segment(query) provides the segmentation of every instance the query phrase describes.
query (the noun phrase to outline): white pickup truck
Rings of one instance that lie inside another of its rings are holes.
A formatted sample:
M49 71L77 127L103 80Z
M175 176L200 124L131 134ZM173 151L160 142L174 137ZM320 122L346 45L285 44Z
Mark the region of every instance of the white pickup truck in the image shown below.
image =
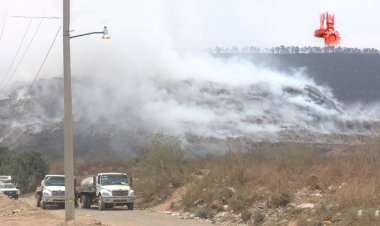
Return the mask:
M3 194L8 196L9 198L18 199L18 198L20 194L20 190L16 188L16 186L12 183L6 183L0 182L0 194Z
M77 190L78 199L80 199L80 204L82 208L90 208L92 204L97 205L99 210L102 210L106 208L112 208L115 206L122 206L126 205L128 208L128 210L133 210L134 206L134 197L135 193L130 187L128 183L128 176L124 173L100 173L96 175L84 178L81 182L81 186Z
M57 205L61 208L64 208L65 204L65 176L63 175L46 175L42 181L41 182L41 186L37 187L36 191L35 196L37 200L37 207L42 207L42 209L46 209L48 204L49 205Z
M11 183L11 176L7 175L0 175L0 183Z

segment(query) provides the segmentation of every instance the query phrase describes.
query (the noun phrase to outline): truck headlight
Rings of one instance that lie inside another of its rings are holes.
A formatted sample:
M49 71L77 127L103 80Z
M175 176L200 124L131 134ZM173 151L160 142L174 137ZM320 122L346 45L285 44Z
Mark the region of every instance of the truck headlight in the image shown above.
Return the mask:
M130 196L132 196L132 198L135 194L134 190L130 190L129 195Z
M103 197L106 196L111 196L111 192L107 190L103 190L101 193L101 194Z
M17 190L17 195L20 195L20 190Z
M43 196L51 196L51 192L48 190L43 190Z

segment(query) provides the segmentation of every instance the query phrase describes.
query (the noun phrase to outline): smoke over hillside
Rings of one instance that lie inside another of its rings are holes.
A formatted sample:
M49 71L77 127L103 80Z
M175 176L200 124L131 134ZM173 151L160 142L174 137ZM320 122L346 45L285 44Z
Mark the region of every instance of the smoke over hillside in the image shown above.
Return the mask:
M126 77L132 73L115 72L107 74L94 74L90 76L74 76L73 81L74 147L78 156L85 156L93 153L98 155L123 154L132 152L145 144L153 133L162 133L181 137L197 151L222 150L220 145L216 145L209 138L221 141L231 138L243 137L253 142L267 141L326 142L320 135L327 134L368 134L377 132L378 112L376 108L362 110L344 105L334 98L329 88L318 85L301 70L295 71L281 72L258 66L253 62L236 58L222 59L203 54L172 58L170 63L164 63L150 67L139 67L134 77ZM24 95L31 84L27 82L14 83L7 91L2 93L0 113L0 138L1 144L20 149L37 149L48 153L51 158L61 157L63 148L63 83L62 78L39 79L28 97L24 100ZM154 65L156 58L152 63L145 61L145 65ZM194 143L194 137L199 138Z
M275 72L269 69L261 68L250 62L240 59L219 59L206 55L199 55L183 59L179 59L174 63L162 65L160 70L154 70L137 79L115 80L123 76L110 74L106 76L78 77L73 80L73 106L75 138L78 148L93 151L100 148L114 150L120 152L127 151L140 144L152 134L160 132L165 134L186 137L196 137L224 139L232 137L244 137L252 141L282 141L287 140L278 134L294 133L302 134L306 131L318 134L343 133L349 134L370 133L376 131L376 115L370 115L348 109L334 98L328 88L319 86L305 76L302 71L290 73ZM62 144L63 92L62 78L39 80L29 96L23 102L23 95L29 87L29 83L14 84L4 96L0 113L3 129L0 135L3 143L24 146L40 146L52 139L56 141L55 147L58 151ZM311 141L309 137L297 137L298 141ZM319 142L315 136L311 142ZM150 67L140 69L150 71Z
M110 3L99 3L97 8L88 8L89 14L77 13L90 1L81 1L73 11L73 35L83 32L80 28L96 30L107 24L110 29L111 39L106 41L93 38L72 39L73 104L75 144L80 151L113 150L121 152L131 150L143 142L151 134L159 132L184 137L194 136L198 137L224 139L231 137L246 137L254 141L277 141L283 139L278 134L285 131L309 131L317 133L366 133L375 130L370 120L376 120L376 115L371 118L359 112L348 110L333 97L329 88L318 85L300 70L284 73L260 67L247 60L239 59L218 59L199 51L199 47L205 34L202 19L211 17L208 10L204 10L198 15L198 4L169 1L140 1L126 8L123 1L114 1L112 12L103 12ZM15 83L0 92L0 142L15 148L33 148L58 151L63 149L62 125L63 107L62 82L60 73L62 66L59 54L53 52L38 82L24 102L23 97L30 85L30 79L34 74L36 63L26 62L23 68L24 81ZM223 15L212 16L214 25L223 32L215 34L212 46L218 44L218 35L232 34L244 36L244 29L224 31L227 25L221 25L218 21ZM230 20L237 22L241 19L239 14L232 14ZM82 15L97 15L96 20ZM236 11L241 10L239 6L234 5ZM215 5L228 11L225 6ZM229 23L230 28L237 27ZM125 15L121 21L120 15Z

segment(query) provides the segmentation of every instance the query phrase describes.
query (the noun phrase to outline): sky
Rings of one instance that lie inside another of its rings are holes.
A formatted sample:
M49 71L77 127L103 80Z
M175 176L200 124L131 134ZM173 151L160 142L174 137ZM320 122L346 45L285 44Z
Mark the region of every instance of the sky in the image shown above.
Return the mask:
M336 29L340 32L342 37L341 46L362 48L369 47L380 48L380 30L377 23L380 19L380 15L376 10L380 7L380 2L373 0L336 0L332 1L322 0L290 0L286 1L278 0L188 0L184 1L172 0L106 0L71 0L71 23L72 35L95 31L101 31L103 26L107 24L112 39L105 41L95 37L83 37L72 41L73 67L84 58L93 58L100 61L108 53L107 58L124 57L126 52L131 53L138 51L137 57L149 57L149 51L162 52L161 48L173 50L172 54L182 54L198 52L210 47L253 46L264 48L282 45L289 46L323 46L323 40L313 37L313 31L319 27L319 14L328 10L336 15ZM62 17L62 0L1 0L2 5L0 9L0 29L5 25L0 42L0 73L7 74L13 74L11 81L30 79L34 77L30 75L31 71L37 71L61 23L61 19L44 19L34 39L16 71L13 72L35 31L40 21L39 19L33 19L28 32L21 46L18 56L14 57L30 21L26 18L17 18L13 16L51 16ZM41 72L41 77L60 74L62 57L62 38L60 33L46 64L46 69ZM82 73L80 68L72 73Z

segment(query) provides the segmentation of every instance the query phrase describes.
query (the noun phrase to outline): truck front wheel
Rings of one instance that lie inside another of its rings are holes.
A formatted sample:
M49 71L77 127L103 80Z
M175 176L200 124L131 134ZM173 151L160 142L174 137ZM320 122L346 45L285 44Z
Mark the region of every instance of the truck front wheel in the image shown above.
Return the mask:
M129 203L127 204L128 210L133 210L134 208L134 201L133 203Z
M104 210L105 208L105 203L103 201L101 196L99 194L98 199L98 209L100 210Z
M45 210L47 207L46 202L42 201L42 206L41 204L42 208L43 209Z
M37 200L37 204L36 205L37 207L41 207L41 204L42 194L37 194L36 198Z
M90 197L89 196L82 194L80 200L81 208L90 208L90 199L89 201Z

